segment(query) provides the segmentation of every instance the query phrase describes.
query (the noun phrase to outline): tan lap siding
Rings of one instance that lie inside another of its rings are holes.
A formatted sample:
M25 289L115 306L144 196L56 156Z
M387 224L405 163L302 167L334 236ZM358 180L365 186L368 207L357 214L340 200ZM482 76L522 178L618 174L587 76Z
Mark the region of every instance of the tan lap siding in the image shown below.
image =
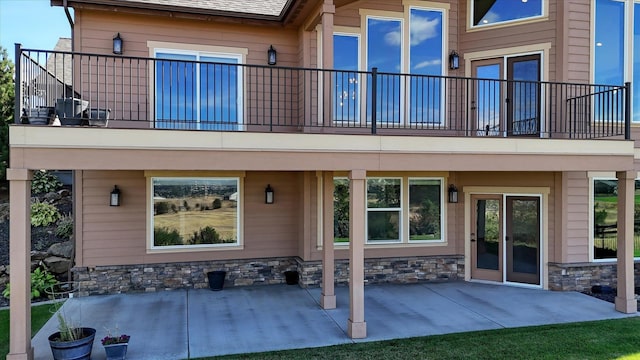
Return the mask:
M269 172L250 172L246 174L243 194L244 198L244 250L232 250L189 252L156 254L147 254L146 231L146 209L149 200L146 191L146 179L142 171L83 171L82 206L81 214L83 226L81 239L83 266L116 265L251 258L285 256L297 256L298 227L300 222L299 194L300 190L299 183L300 173L288 172L273 173ZM122 206L112 207L108 206L109 195L115 184L121 189ZM265 187L270 183L276 192L276 201L272 206L264 203Z
M564 262L584 262L589 260L589 206L590 202L589 185L589 180L586 172L568 172L564 174L567 178L566 200L567 206L566 212L567 216L566 222L566 243L567 249L566 258L561 260Z

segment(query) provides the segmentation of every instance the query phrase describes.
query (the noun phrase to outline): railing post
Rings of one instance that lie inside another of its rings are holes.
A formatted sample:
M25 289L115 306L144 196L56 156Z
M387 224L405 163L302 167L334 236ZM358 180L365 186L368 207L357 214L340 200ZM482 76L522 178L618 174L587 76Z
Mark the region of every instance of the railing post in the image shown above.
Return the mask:
M15 73L14 80L15 78L14 89L14 123L19 124L21 123L21 108L22 104L21 87L21 66L20 62L22 50L21 43L15 43L15 60L14 67Z
M371 72L372 78L371 90L372 94L371 105L372 108L371 113L371 127L372 125L371 131L374 136L377 132L377 112L376 114L377 108L377 73L378 69L377 67L373 67Z
M625 86L625 103L624 107L625 111L624 117L625 125L625 140L631 140L631 129L630 127L631 121L630 122L631 117L631 83L626 81Z

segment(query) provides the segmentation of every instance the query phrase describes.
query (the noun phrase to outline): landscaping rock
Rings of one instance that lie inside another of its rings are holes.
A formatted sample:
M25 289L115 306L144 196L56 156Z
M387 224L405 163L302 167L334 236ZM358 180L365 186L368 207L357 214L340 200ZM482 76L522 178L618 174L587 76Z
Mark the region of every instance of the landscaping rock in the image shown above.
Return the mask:
M70 267L71 263L69 259L56 256L47 257L43 262L46 267L48 271L54 274L62 274L67 273Z
M48 253L43 251L39 251L33 250L35 251L31 251L31 260L34 261L44 260L48 255Z
M44 195L43 198L45 201L51 204L52 204L60 200L63 197L59 194L54 192L52 192Z
M53 244L48 250L47 252L51 255L65 258L70 259L72 256L74 245L71 241L65 241L65 242Z
M10 209L9 203L1 203L0 206L0 222L9 221Z

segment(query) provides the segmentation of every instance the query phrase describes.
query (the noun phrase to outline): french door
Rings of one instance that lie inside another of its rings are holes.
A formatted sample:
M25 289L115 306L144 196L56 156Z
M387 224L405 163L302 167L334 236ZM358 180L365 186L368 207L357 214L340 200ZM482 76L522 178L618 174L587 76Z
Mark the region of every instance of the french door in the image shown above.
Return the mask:
M492 195L475 195L471 196L472 204L471 232L470 236L471 246L471 279L490 281L540 285L541 253L541 229L540 196Z
M540 55L536 54L527 56L503 57L471 61L472 77L476 79L472 84L473 97L471 107L473 122L472 135L479 136L539 136L541 131L541 118Z

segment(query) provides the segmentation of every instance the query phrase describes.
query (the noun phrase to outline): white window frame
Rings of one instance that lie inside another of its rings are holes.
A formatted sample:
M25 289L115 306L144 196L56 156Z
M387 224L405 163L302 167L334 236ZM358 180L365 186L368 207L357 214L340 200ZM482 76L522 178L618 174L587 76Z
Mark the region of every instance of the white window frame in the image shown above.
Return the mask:
M365 222L365 244L396 244L403 243L404 237L403 225L404 223L404 181L403 177L391 176L387 177L383 176L376 176L374 177L367 177L366 179L367 187L366 185L365 209L366 213ZM400 186L400 206L397 208L368 208L369 180L377 180L375 179L390 180L399 180ZM369 240L369 212L395 212L398 211L398 239L376 240Z
M149 241L147 247L149 252L169 252L192 251L197 251L226 250L242 248L243 244L242 228L241 228L243 208L243 181L242 177L234 176L150 176L148 179L148 211L149 232L148 237ZM156 246L154 236L154 179L191 180L197 179L218 180L236 180L238 196L236 203L236 242L232 243L218 244L175 245L167 246Z
M490 29L498 27L512 26L536 21L543 21L548 19L549 8L549 0L541 0L541 14L539 15L523 18L509 20L503 21L482 25L474 25L473 12L474 10L475 0L467 0L467 12L468 16L467 23L467 30L473 30Z

